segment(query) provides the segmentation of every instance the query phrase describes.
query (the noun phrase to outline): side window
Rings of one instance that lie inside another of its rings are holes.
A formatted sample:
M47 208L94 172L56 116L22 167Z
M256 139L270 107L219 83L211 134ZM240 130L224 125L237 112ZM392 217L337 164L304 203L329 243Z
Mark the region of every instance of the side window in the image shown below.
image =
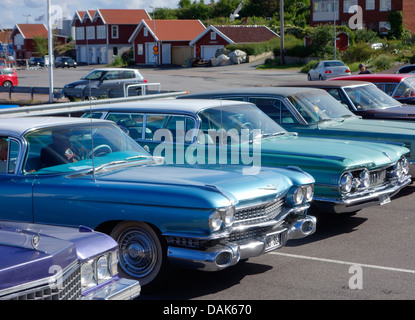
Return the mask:
M391 96L393 93L396 87L396 84L390 83L386 83L385 85L384 83L383 91L389 95Z
M7 173L14 173L16 169L16 165L19 151L19 145L16 141L8 139L7 137L0 137L0 174Z
M340 89L336 89L337 88L333 89L330 89L329 88L328 93L343 105L349 109L350 109L349 103L348 102L343 92L342 93Z
M118 71L110 71L108 72L107 72L103 78L103 80L114 80L118 79Z
M398 87L395 93L394 97L397 98L402 98L414 96L414 91L406 84L407 83L401 82Z
M256 104L259 109L260 109L277 123L281 123L281 103L279 99L269 98L249 98L248 101L253 103Z
M142 139L143 125L143 118L144 118L143 114L117 113L110 113L106 119L114 122L118 125L124 129L126 129L129 134L131 138L136 139L134 140Z

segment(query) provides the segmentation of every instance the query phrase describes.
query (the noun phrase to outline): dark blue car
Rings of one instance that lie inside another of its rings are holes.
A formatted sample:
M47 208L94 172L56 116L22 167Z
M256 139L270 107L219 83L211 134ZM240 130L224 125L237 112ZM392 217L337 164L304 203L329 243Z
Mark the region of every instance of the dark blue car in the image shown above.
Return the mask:
M106 235L85 227L76 228L60 227L37 224L0 221L0 300L77 300L81 299L92 300L98 299L113 300L120 300L131 299L139 295L141 288L138 281L126 279L118 277L117 266L117 243L110 237Z

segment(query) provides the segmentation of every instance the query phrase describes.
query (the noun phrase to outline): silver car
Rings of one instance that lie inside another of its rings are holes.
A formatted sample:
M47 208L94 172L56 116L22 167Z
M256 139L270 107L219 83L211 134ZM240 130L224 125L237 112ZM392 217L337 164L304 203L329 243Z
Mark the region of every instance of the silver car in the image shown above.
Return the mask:
M308 73L308 81L319 80L325 80L336 77L341 76L346 76L351 75L350 69L342 61L336 60L324 60L326 61L321 61L315 64L312 69Z

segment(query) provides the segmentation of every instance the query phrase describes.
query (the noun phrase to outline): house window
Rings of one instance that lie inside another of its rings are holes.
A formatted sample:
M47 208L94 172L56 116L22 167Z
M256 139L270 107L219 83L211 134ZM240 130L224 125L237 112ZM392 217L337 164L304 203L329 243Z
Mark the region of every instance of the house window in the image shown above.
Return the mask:
M147 37L148 35L148 29L146 28L145 27L143 33L144 31L144 37Z
M77 27L76 30L76 40L84 40L85 38L84 27Z
M358 4L357 1L358 0L351 0L347 1L344 1L343 8L343 12L345 13L349 13L350 7L352 6L356 6Z
M97 39L105 39L106 37L105 27L104 25L100 25L98 26L97 27Z
M314 0L313 5L313 18L312 16L313 21L331 21L334 19L338 20L339 18L339 4L338 0Z
M380 0L380 9L378 10L383 11L390 11L391 9L391 0Z
M210 40L216 40L216 33L215 32L211 32L210 35Z
M20 46L24 45L24 40L22 35L20 34L16 34L14 37L14 45L18 46L19 44Z
M389 34L387 33L391 30L390 23L388 22L382 21L380 22L379 23L379 33L382 34Z
M375 0L366 0L366 10L374 10L375 8Z
M118 54L118 47L113 47L113 56L117 56Z
M87 39L95 39L95 27L93 26L89 26L86 28L87 34Z
M137 55L143 55L143 44L137 44Z
M118 38L119 36L119 30L118 25L112 25L111 28L111 32L112 38Z

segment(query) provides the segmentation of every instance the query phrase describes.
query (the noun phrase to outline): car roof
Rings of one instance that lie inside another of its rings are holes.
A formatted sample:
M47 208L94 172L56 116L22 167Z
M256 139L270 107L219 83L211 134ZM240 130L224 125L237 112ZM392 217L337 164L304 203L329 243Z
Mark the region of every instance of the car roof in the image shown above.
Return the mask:
M340 80L344 80L348 79L353 80L359 80L366 81L364 80L373 81L388 81L399 82L404 79L408 77L415 77L415 75L411 74L357 74L359 75L354 75L342 77L338 77L329 79L329 81Z
M135 71L139 72L138 71L137 69L127 68L123 68L109 67L105 68L105 67L103 68L99 68L92 70L95 71L122 71L120 70L126 71L124 70L129 71Z
M308 81L292 82L282 84L278 84L278 86L283 87L289 87L291 86L296 87L296 86L300 87L321 88L329 88L348 87L355 86L370 85L374 86L371 82L363 81L351 81L341 80L331 81L327 81L321 80L323 81Z
M90 122L108 122L104 120L93 119L70 117L18 117L14 118L0 118L0 129L1 127L0 135L8 135L19 136L23 134L28 131L49 127L64 125L73 125L85 123Z
M245 104L253 105L250 103L237 101L225 100L201 99L162 99L158 100L151 100L126 102L95 106L85 109L85 111L115 111L132 112L136 111L145 112L151 112L155 113L160 112L165 112L187 114L197 114L198 112L207 108L223 106L229 106Z
M285 97L298 93L301 93L311 91L323 91L325 90L315 88L293 87L285 87L271 86L269 87L243 87L224 89L220 89L216 90L197 93L179 97L177 98L190 98L198 96L202 97L205 95L213 96L216 95L221 95L225 94L229 96L235 95L242 96L258 94L259 95L277 95Z

